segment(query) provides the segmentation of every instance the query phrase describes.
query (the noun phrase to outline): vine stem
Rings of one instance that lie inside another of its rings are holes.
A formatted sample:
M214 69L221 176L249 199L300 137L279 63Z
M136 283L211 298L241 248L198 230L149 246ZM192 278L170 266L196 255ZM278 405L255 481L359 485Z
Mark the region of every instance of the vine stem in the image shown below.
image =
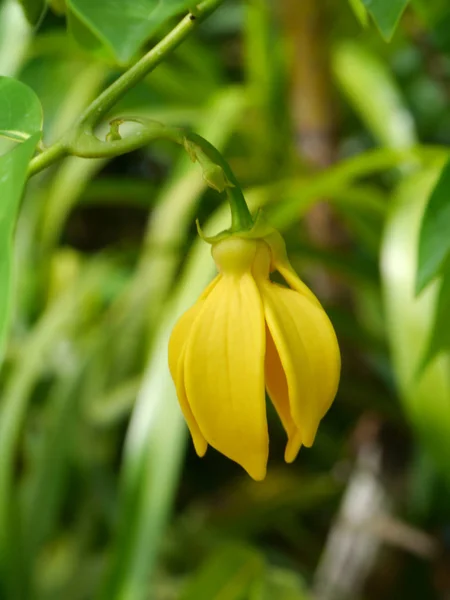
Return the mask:
M230 205L233 231L239 231L251 229L253 225L253 221L240 186L228 163L219 151L205 139L194 133L180 128L167 126L160 123L144 117L124 116L110 120L110 132L108 141L102 141L90 131L76 129L66 140L66 149L70 155L86 158L101 158L118 156L132 151L143 145L156 140L167 140L182 146L193 162L198 162L202 169L204 179L207 185L220 193L225 192ZM119 125L133 123L139 126L137 130L128 133L123 139L120 134Z
M31 161L27 175L30 177L48 167L62 157L71 153L67 143L67 139L72 139L82 132L90 133L93 129L115 104L132 88L165 59L167 55L177 48L199 24L222 4L225 0L204 0L195 6L195 12L191 12L187 15L155 46L97 97L79 117L72 130L60 140L45 150Z

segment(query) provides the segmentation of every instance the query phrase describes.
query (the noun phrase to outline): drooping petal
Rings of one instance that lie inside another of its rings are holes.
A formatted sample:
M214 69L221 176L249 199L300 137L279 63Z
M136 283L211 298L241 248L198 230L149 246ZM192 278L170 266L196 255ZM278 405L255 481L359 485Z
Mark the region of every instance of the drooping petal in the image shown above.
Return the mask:
M260 480L265 477L268 454L268 436L265 403L264 370L265 336L264 314L260 294L254 280L248 272L239 276L225 275L207 298L191 330L186 348L185 367L185 380L187 396L194 416L207 442L223 454L242 465L254 479Z
M217 275L213 280L205 289L195 304L184 313L179 319L175 325L169 341L168 353L169 367L174 382L176 382L178 361L181 355L189 334L191 327L205 300L220 280L221 275Z
M178 400L184 417L189 429L197 455L203 457L207 450L208 445L198 425L192 412L186 395L184 371L185 351L185 347L178 363L177 374L175 382Z
M286 377L277 351L271 335L268 329L266 328L265 378L267 391L277 412L285 430L288 436L288 442L285 451L285 460L289 463L294 461L299 451L302 444L301 435L299 430L293 420L290 409L288 387Z
M320 301L318 299L308 286L300 279L295 271L292 267L289 262L278 264L276 268L291 288L307 298L313 303L321 308L322 308Z
M169 366L172 377L176 387L177 396L181 410L188 426L194 445L196 451L199 456L203 456L206 452L207 448L207 443L204 438L193 415L186 396L184 377L184 370L185 348L187 339L193 324L201 309L203 302L199 300L196 304L183 314L175 326L169 341Z
M207 449L207 444L196 422L191 410L186 396L184 380L184 363L185 345L195 319L199 313L204 301L217 284L221 277L219 274L207 287L203 292L198 301L180 317L173 330L169 341L168 356L171 375L176 387L177 395L181 410L189 428L197 454L202 457Z
M200 311L203 302L199 300L181 316L174 327L169 341L168 352L168 357L169 367L172 378L175 383L178 376L178 363L181 357L193 323Z
M292 289L297 291L311 300L312 302L321 307L320 302L310 289L303 282L298 276L291 265L288 257L284 240L278 231L272 230L264 239L271 249L272 257L272 270L277 270L283 277L287 283Z
M334 330L325 312L305 296L295 291L272 283L267 282L261 285L266 321L280 358L286 377L289 394L289 401L292 417L301 433L303 443L306 447L312 445L320 421L330 406L336 394L340 371L340 354Z

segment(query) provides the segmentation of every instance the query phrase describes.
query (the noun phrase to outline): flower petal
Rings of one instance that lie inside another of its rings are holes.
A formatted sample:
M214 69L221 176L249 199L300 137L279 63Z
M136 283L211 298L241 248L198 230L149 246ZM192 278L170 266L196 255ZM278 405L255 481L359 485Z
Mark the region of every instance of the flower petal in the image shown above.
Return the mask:
M308 447L312 445L320 421L329 408L336 394L340 371L340 354L334 330L325 312L305 296L293 290L268 282L261 286L267 325L271 333L285 373L289 392L289 401L292 417L301 433L303 444Z
M186 396L184 380L184 363L185 345L191 329L196 317L199 314L204 301L208 296L217 284L221 277L219 274L207 287L202 294L197 302L180 317L173 330L169 341L168 354L170 372L176 387L177 395L181 410L189 428L197 454L202 457L207 449L207 443L202 435L193 415Z
M196 452L198 456L203 457L207 450L208 445L192 413L186 394L184 372L185 350L184 348L178 364L177 378L175 382L178 400L184 417L188 426Z
M168 359L170 372L173 380L176 383L178 375L178 362L181 357L190 332L195 319L200 312L203 302L199 300L181 316L175 325L170 338L168 348Z
M168 353L169 367L174 383L176 380L178 370L177 366L184 347L185 342L187 341L190 330L195 319L199 312L203 302L221 279L221 275L217 275L209 285L205 289L195 304L184 313L179 319L175 325L169 341Z
M274 270L278 270L290 287L308 298L314 303L320 307L322 307L318 299L308 287L299 277L291 265L286 250L286 246L284 240L278 231L272 230L269 234L264 237L271 250L273 263L271 268Z
M224 276L205 301L201 310L192 328L186 348L185 369L186 393L194 416L207 442L228 457L242 465L254 479L260 480L265 477L268 454L268 436L265 403L264 376L265 332L263 308L259 290L250 274L245 273L239 277Z
M196 304L183 314L175 326L169 341L169 366L173 381L175 383L177 395L181 410L185 419L192 437L195 449L198 455L202 456L206 453L207 447L207 443L204 438L193 415L186 396L184 377L184 370L185 348L187 339L193 324L201 309L203 302L199 300Z
M323 308L319 300L307 285L299 278L297 274L288 261L281 264L281 263L276 265L276 268L285 280L288 285L294 290L301 294L307 298L313 303L321 308Z
M299 430L292 419L289 401L288 387L286 377L278 353L271 335L268 329L266 328L265 378L267 391L277 412L285 430L288 436L288 442L285 451L285 461L289 463L294 461L299 451L302 444L301 435Z

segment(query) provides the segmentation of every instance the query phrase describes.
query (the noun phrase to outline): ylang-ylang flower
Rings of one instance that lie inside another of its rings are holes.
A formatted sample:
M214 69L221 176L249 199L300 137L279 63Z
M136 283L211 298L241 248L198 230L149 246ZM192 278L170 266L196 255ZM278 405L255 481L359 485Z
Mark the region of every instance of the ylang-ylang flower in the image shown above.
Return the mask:
M254 230L219 236L212 244L212 254L219 273L193 306L178 320L171 337L169 347L169 364L181 408L190 430L197 454L202 457L210 445L243 467L254 480L261 480L265 477L269 445L265 398L267 392L277 412L288 437L284 460L291 462L295 459L302 445L309 447L313 444L320 421L328 410L336 394L340 372L340 353L333 326L317 298L298 277L290 265L281 236L271 228L255 226ZM277 270L287 285L281 285L272 281L269 274Z

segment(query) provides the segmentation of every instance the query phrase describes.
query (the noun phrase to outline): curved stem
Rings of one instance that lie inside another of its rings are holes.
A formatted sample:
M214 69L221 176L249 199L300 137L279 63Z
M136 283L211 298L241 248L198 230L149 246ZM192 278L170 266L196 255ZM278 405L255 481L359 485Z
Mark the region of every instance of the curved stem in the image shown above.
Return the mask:
M85 158L102 158L120 155L131 151L154 140L163 139L176 143L184 147L193 161L197 161L202 168L204 179L208 185L220 193L225 191L230 205L232 220L231 231L241 231L250 229L253 225L253 220L238 182L229 165L220 152L206 140L197 134L178 128L170 127L143 117L119 117L110 123L113 134L108 141L103 141L96 137L90 128L75 133L73 137L67 141L67 149L69 154ZM126 122L132 122L141 125L139 129L128 134L125 138L120 138L118 126Z
M254 223L250 212L239 184L228 163L217 149L202 137L194 133L190 133L185 136L190 142L191 140L199 146L207 157L215 164L220 166L231 185L227 185L225 189L227 194L227 198L230 205L232 222L231 231L238 231L251 229Z
M31 161L28 170L28 178L39 172L43 170L55 162L59 159L67 155L68 153L64 144L60 141L51 146L44 150L34 158Z
M97 99L92 102L79 118L73 130L69 131L69 136L64 137L32 160L29 167L28 176L32 176L49 166L60 158L70 153L67 147L67 137L71 138L85 130L89 133L118 101L132 88L165 59L167 55L177 48L191 32L200 23L224 2L224 0L204 0L196 6L195 14L191 12L182 19L174 29L136 63L124 73L100 95Z

